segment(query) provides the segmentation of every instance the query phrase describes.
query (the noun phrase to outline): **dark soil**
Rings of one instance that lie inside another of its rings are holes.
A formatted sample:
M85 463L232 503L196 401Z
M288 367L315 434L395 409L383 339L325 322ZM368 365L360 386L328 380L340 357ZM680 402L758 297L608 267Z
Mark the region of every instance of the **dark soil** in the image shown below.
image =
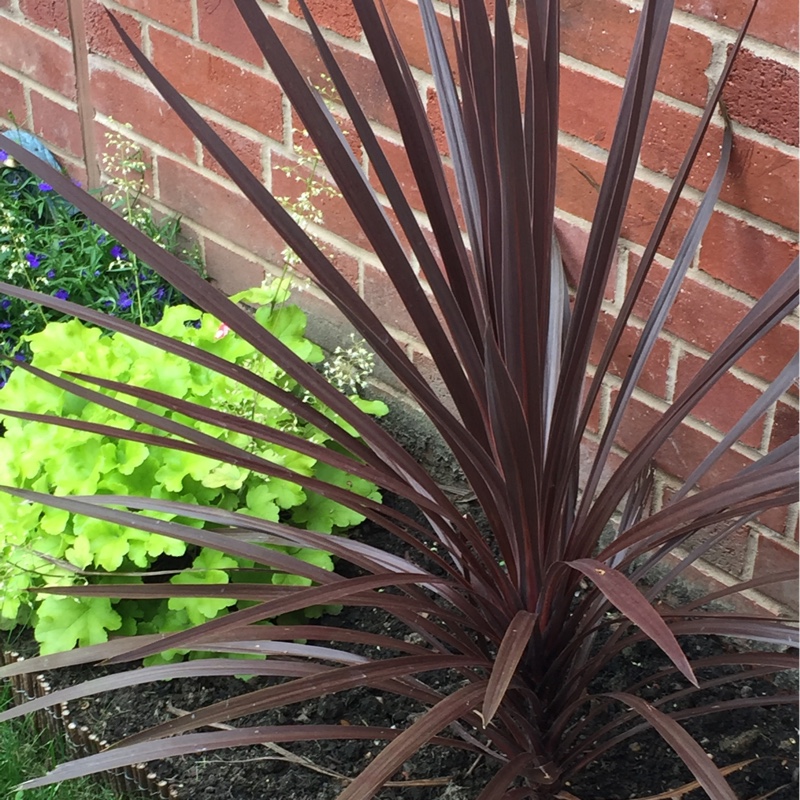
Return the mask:
M798 716L796 706L778 705L765 708L743 708L682 723L720 766L758 759L727 777L741 800L794 800L797 796L797 758ZM219 800L328 800L336 797L345 784L342 780L284 760L264 746L169 759L149 765L162 777L178 788L181 800ZM180 680L119 690L71 704L71 718L110 742L173 717L177 710L188 711L267 685L268 679L257 678L247 681L232 679ZM656 733L649 731L627 739L584 770L566 789L582 800L619 800L661 793L692 781L691 773ZM406 764L393 779L407 784L382 790L380 800L474 800L498 766L465 751L428 746ZM235 721L236 726L313 722L340 725L394 725L406 728L424 708L402 698L365 688ZM288 743L283 747L321 769L352 777L365 767L382 747L381 742L365 741ZM665 664L658 649L643 643L627 649L592 688L597 692L620 690ZM324 624L366 630L401 637L415 636L392 618L380 612L346 608L341 614L321 619ZM691 703L771 695L780 690L770 679L754 679L723 685ZM725 652L732 645L714 638L686 638L680 641L691 659ZM46 677L54 689L88 678L90 670L82 668L59 671ZM397 551L397 545L387 534L365 525L358 535L376 545ZM645 687L639 694L650 701L682 687L670 681ZM422 677L442 692L460 685L455 675L441 673ZM393 655L355 646L351 648L374 659ZM684 795L689 800L701 800L707 796L701 789ZM92 676L109 670L91 670Z

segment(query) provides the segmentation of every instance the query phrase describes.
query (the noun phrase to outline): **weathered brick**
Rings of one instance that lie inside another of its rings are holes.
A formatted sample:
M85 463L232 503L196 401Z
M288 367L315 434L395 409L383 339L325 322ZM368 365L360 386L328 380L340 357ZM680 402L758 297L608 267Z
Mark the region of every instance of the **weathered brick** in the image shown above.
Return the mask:
M438 150L441 155L445 156L449 156L449 150L443 118L441 106L435 89L429 88L426 93L427 103L426 111Z
M598 77L573 70L563 66L560 71L560 89L559 126L561 130L576 136L585 141L608 150L611 144L622 94L622 88Z
M57 103L35 91L31 91L30 97L34 132L50 145L75 157L80 158L83 152L80 124L74 106L66 107Z
M561 52L624 77L632 49L640 14L618 0L575 0L561 4ZM667 39L657 89L671 96L699 106L704 104L709 89L705 73L711 59L712 49L711 41L698 32L673 24ZM518 24L524 35L524 22ZM524 15L518 15L518 20L524 19Z
M389 0L386 4L388 15L404 53L410 65L430 73L431 69L424 32L419 11L418 3L411 0ZM452 69L456 69L456 57L451 24L449 18L441 14L436 14L437 18Z
M658 397L666 399L667 377L671 348L668 342L658 339L646 362L645 367L636 385L641 389ZM641 330L629 325L625 328L609 365L608 373L622 378L627 371L632 357L640 338ZM614 324L615 317L601 310L590 353L590 364L597 365Z
M729 574L741 578L746 577L746 570L748 551L752 534L749 527L743 526L729 533L720 541L711 547L703 556L704 561L711 564ZM684 545L684 549L690 550L706 542L709 538L722 532L731 523L727 521L704 528L696 534Z
M95 0L84 0L84 19L89 52L106 57L132 68L138 69L135 60L123 42L113 26L103 5ZM128 14L116 12L115 16L118 22L138 47L142 48L142 32L141 25L137 19Z
M771 0L767 3L761 2L757 7L747 34L797 53L798 45L798 4L793 0ZM677 0L676 7L738 31L752 5L751 0Z
M317 25L321 28L333 31L345 37L357 40L361 37L362 29L354 6L351 0L307 0L306 4ZM289 11L299 18L303 18L299 3L295 0L289 0ZM392 3L386 5L391 8Z
M183 123L160 96L149 86L144 88L126 79L114 69L102 69L96 66L91 73L90 87L92 103L95 109L121 123L130 123L136 132L167 149L190 158L194 158L194 138Z
M198 0L198 21L199 35L201 40L218 48L226 53L259 66L263 66L263 56L253 36L242 19L233 0Z
M64 37L69 38L70 32L67 3L62 0L19 0L19 9L26 18L40 27L57 32Z
M798 160L774 148L735 134L728 170L719 198L736 207L790 229L796 228L798 214L798 201L796 189L798 182ZM655 102L646 132L642 155L642 165L673 178L681 164L697 127L697 117L663 103ZM705 191L717 167L722 139L722 130L714 125L706 134L688 181L689 185Z
M363 297L371 309L386 326L399 330L418 338L417 332L410 316L400 300L389 278L383 270L373 266L365 264L363 270Z
M798 116L798 96L800 92L797 69L775 61L760 57L747 50L740 50L723 93L723 97L732 119L754 129L795 146L800 142Z
M604 164L560 145L557 170L556 189L557 193L556 204L558 208L590 222L594 218L598 195L605 168ZM651 235L654 223L666 198L665 192L641 180L634 180L620 235L636 244L645 245ZM660 252L669 257L674 256L689 225L695 209L694 203L680 198L674 213L672 221L662 241Z
M263 73L246 70L221 57L162 31L151 30L151 39L154 63L182 94L279 141L282 137L282 94L280 88Z
M398 129L397 120L376 66L373 61L335 45L331 45L332 52L368 118L396 130ZM325 74L325 68L309 33L275 19L273 24L278 35L302 73L313 82L317 82L321 74Z
M231 295L251 287L260 285L265 275L264 266L253 259L243 256L207 236L203 240L203 250L205 258L205 266L213 284L227 295Z
M788 441L800 432L799 428L798 411L785 403L779 402L776 406L773 427L771 432L769 446L770 450Z
M684 480L704 459L716 444L716 440L705 433L695 429L684 423L679 426L655 454L655 465L669 474ZM617 436L617 443L630 453L643 437L660 419L662 413L636 399L632 399L625 414ZM743 455L729 450L713 465L699 481L700 488L716 485L721 481L730 478L752 462Z
M370 249L369 242L355 217L342 197L337 194L331 195L324 191L314 199L314 206L323 213L325 227L333 233L362 248ZM272 192L275 196L288 198L289 202L294 202L305 188L305 182L310 176L309 170L288 159L273 154ZM289 174L285 173L285 168L289 170Z
M227 144L250 171L261 180L263 180L262 157L263 146L261 142L232 130L226 125L211 121L209 124L222 139ZM205 147L202 147L200 164L227 178L227 174Z
M758 389L740 380L730 373L726 373L717 383L694 407L692 416L709 424L724 434L733 427L761 394ZM684 352L679 362L676 383L676 397L680 395L705 362L705 360ZM763 414L750 428L741 435L739 441L748 446L756 448L761 446L764 419Z
M797 547L788 541L775 539L763 535L758 538L758 547L754 567L754 577L758 577L792 569L797 569ZM793 580L761 587L760 591L778 601L794 609L798 609L798 580Z
M67 44L62 45L40 35L28 26L21 25L5 17L0 17L0 62L14 70L71 100L75 100L76 94L74 70L70 48Z
M123 6L155 21L162 25L188 35L192 34L192 3L187 0L171 0L167 3L162 0L115 0L117 5ZM213 0L218 3L224 0Z
M11 113L16 120L23 120L27 114L25 102L24 90L22 84L17 78L2 71L2 66L0 63L0 95L3 99L4 109L5 114Z
M704 272L753 297L760 297L786 269L797 253L797 244L776 237L722 212L715 212L710 220L701 244L699 260L699 266Z
M794 355L797 351L797 342L798 336L797 329L785 323L775 327L750 349L738 362L738 366L754 375L769 381L774 379Z
M223 238L227 238L261 258L272 263L280 263L283 242L271 226L243 195L199 174L190 168L165 156L158 156L156 160L159 190L157 199L169 208Z

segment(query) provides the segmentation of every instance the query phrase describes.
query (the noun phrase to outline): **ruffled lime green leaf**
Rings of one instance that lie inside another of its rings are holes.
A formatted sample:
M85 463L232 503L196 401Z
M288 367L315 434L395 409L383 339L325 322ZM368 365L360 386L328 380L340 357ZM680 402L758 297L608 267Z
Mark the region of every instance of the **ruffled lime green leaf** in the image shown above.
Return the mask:
M87 646L108 641L108 631L118 631L122 624L121 617L112 609L110 598L62 597L48 595L41 601L37 610L37 620L34 632L35 638L40 644L40 653L44 655L70 650L76 646Z

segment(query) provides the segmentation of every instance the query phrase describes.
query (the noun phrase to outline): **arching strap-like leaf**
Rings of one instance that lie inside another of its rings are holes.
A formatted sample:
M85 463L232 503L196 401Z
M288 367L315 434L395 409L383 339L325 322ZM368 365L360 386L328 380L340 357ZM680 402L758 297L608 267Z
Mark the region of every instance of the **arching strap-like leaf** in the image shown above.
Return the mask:
M722 774L699 744L674 720L645 701L631 694L620 692L607 695L626 704L643 717L676 752L711 798L715 800L738 800Z
M465 686L437 704L422 716L384 749L354 781L339 795L338 800L370 800L405 760L415 753L425 744L429 743L434 736L453 722L473 710L485 692L487 684L482 681Z
M612 604L659 646L681 672L693 685L698 686L698 682L686 657L675 637L663 619L631 581L621 573L602 562L592 559L579 559L566 563L589 578Z
M537 614L520 609L514 617L506 630L499 648L489 680L482 708L483 726L487 727L495 714L516 672L517 667L529 643L534 626L538 618Z

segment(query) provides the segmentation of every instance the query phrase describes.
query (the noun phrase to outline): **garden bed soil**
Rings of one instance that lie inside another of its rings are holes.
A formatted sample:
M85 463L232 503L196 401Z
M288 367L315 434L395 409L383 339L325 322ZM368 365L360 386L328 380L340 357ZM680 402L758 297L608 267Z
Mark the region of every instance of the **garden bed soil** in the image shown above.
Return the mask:
M178 789L181 800L265 800L333 800L347 782L328 773L351 777L363 769L383 746L383 742L355 741L285 743L284 747L307 765L291 763L265 746L216 751L150 763L149 768ZM727 778L741 800L794 800L797 796L797 763L798 714L795 705L778 705L765 708L743 708L682 723L720 767L756 759ZM120 690L70 703L70 718L110 743L176 715L267 685L269 679L208 678L175 680ZM565 789L581 800L621 800L658 794L691 782L693 776L658 735L650 730L620 744L587 769ZM498 767L471 752L427 746L392 779L404 783L382 790L380 800L473 800ZM407 699L371 689L363 688L233 721L236 726L306 723L407 727L424 708ZM666 664L662 652L647 642L627 649L592 688L595 692L619 690ZM320 623L407 638L417 636L383 612L347 607L339 614L322 618ZM772 694L782 690L769 679L752 679L717 687L704 695L702 702ZM722 653L732 645L720 639L683 637L680 642L691 659ZM46 676L53 690L114 670L82 667L57 671ZM371 544L398 552L398 542L384 532L366 523L355 535ZM460 685L458 676L444 672L419 676L442 692ZM649 701L684 686L667 680L661 685L646 686L639 694ZM394 654L354 645L349 648L374 659ZM686 800L702 800L707 795L700 789L685 793ZM15 649L32 654L35 644L15 641ZM342 573L351 572L340 563Z

